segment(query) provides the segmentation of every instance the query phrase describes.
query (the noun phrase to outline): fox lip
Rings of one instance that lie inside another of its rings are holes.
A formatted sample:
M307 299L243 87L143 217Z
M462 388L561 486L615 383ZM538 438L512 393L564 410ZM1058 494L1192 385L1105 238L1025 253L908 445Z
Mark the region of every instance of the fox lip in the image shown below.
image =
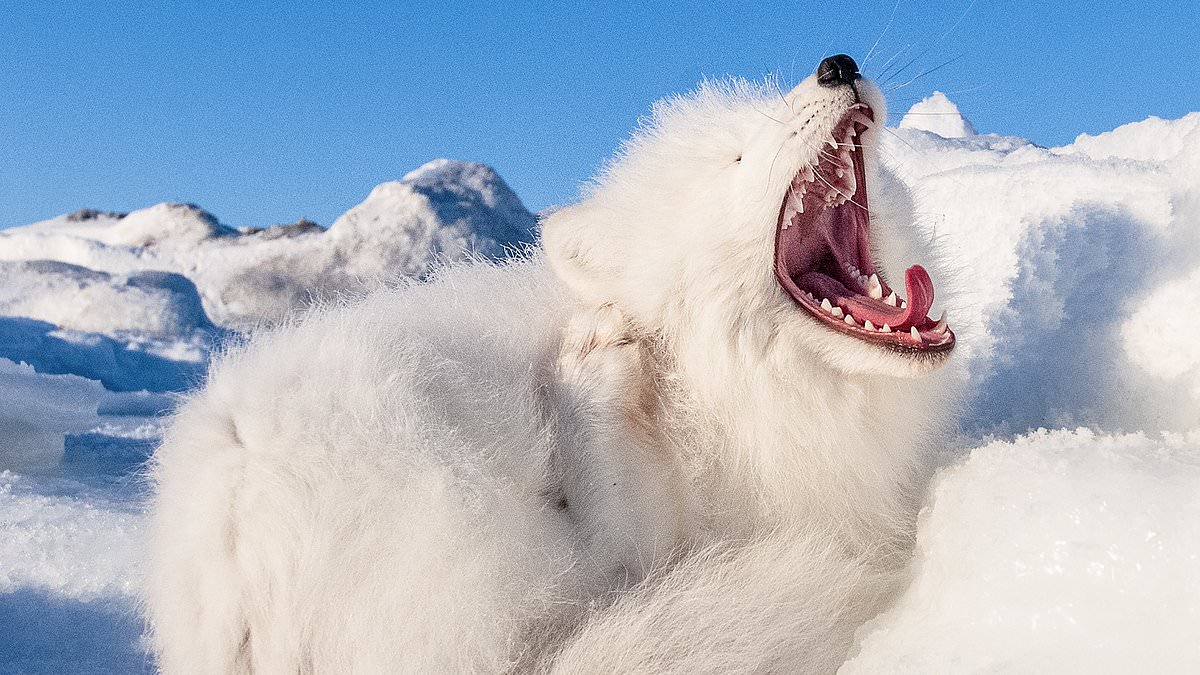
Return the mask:
M806 164L795 174L783 198L776 233L775 275L783 290L801 307L826 327L861 340L905 353L937 353L952 350L956 341L943 313L937 321L927 315L934 298L934 286L927 272L918 264L905 270L903 296L889 285L886 272L875 265L870 252L870 223L867 185L862 145L854 141L874 125L874 113L867 104L858 103L850 107L835 126L830 138L821 143L817 165Z

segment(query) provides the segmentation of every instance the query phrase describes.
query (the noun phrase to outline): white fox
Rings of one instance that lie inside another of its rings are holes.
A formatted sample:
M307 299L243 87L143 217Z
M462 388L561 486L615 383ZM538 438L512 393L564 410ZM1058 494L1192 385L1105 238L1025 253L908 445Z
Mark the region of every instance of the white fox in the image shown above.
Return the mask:
M179 412L155 458L154 549L146 599L160 665L165 673L597 672L648 673L832 672L846 658L856 627L883 608L901 579L928 473L927 450L935 448L955 401L944 364L956 341L944 318L930 318L934 285L916 261L936 263L929 241L913 226L909 193L880 167L875 152L885 101L850 58L839 54L789 92L742 82L704 84L693 96L665 101L581 202L543 218L543 250L506 265L477 264L446 269L434 280L312 314L293 327L261 335L215 364L207 385Z

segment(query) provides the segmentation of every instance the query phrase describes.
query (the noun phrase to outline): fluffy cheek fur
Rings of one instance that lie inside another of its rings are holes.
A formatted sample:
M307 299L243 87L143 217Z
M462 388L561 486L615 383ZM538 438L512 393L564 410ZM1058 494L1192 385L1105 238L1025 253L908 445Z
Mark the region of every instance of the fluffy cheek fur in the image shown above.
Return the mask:
M709 85L712 95L670 103L654 131L631 141L622 160L603 175L599 187L585 201L552 214L543 223L544 244L555 271L589 304L614 303L641 324L672 336L719 335L747 360L766 358L785 370L814 357L842 373L919 377L937 368L946 358L937 356L913 358L829 330L796 306L774 279L774 235L783 194L799 167L818 161L818 152L840 117L857 99L849 88L824 89L810 77L787 94L757 98ZM930 241L914 226L913 201L904 184L878 162L877 130L865 134L873 252L877 263L899 281L903 269L919 261L940 277ZM870 105L881 124L886 116L885 102L875 85L863 79L856 85L860 100Z

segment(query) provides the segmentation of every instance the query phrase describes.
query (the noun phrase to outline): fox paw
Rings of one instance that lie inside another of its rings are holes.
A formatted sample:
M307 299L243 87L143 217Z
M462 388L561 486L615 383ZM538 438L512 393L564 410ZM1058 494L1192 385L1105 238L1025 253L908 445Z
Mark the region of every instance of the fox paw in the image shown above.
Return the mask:
M599 385L619 390L634 381L641 372L641 359L634 336L634 328L626 315L611 302L595 308L578 312L570 318L564 331L558 362L560 373L564 380L581 384Z

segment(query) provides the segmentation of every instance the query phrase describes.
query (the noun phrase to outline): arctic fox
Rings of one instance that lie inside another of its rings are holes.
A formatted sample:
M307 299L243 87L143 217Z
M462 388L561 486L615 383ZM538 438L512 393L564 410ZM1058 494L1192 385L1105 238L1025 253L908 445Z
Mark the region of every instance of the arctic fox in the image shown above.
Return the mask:
M883 96L846 55L833 56L790 92L740 81L703 84L693 95L663 102L581 201L543 217L543 248L519 262L449 267L435 279L309 316L297 325L265 334L215 363L207 385L179 412L155 458L154 544L147 602L160 667L168 674L457 672L652 673L832 672L845 658L856 628L886 605L902 575L927 474L926 449L934 447L953 401L943 365L956 341L944 318L930 318L934 287L920 262L935 262L930 243L912 224L909 194L881 167L875 151L885 114Z

